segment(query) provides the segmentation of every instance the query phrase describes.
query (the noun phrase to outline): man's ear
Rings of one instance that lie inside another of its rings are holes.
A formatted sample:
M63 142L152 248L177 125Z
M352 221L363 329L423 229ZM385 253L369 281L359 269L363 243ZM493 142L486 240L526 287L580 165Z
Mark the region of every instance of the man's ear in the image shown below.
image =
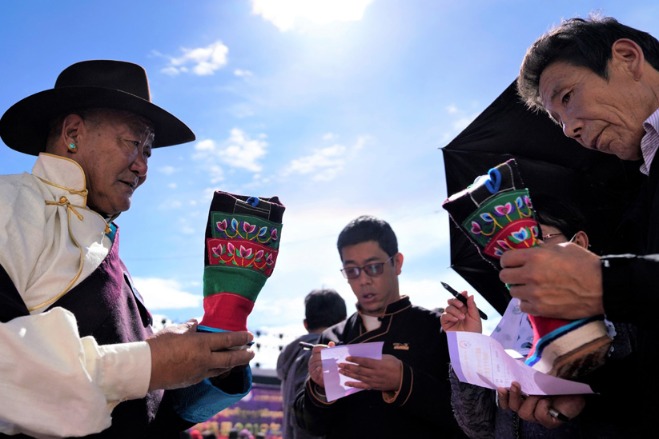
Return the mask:
M84 121L78 114L69 114L60 121L60 129L57 135L54 137L52 131L49 135L45 151L53 154L65 156L68 145L73 144L77 146L80 132L84 129Z
M62 123L62 131L61 135L64 141L68 144L68 143L77 141L78 136L80 133L81 129L83 129L84 121L80 115L74 113L66 116Z
M641 47L637 43L630 39L622 38L615 41L612 46L612 50L611 54L613 62L617 63L627 69L633 76L636 81L642 76L645 59L643 51Z
M306 330L308 331L308 324L306 318L303 320L303 324Z
M578 231L571 240L574 243L584 248L588 249L589 247L589 239L587 234L583 231Z
M404 259L404 257L402 253L398 252L394 257L395 266L397 275L400 275L402 271L402 267Z

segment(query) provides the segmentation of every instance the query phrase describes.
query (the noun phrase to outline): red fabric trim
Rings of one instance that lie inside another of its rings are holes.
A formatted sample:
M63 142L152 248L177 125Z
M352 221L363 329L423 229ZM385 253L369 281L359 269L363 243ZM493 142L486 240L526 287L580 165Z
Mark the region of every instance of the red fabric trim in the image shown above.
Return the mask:
M242 296L232 293L223 292L208 296L203 299L204 311L204 315L200 325L228 331L247 331L247 319L254 306L254 302Z

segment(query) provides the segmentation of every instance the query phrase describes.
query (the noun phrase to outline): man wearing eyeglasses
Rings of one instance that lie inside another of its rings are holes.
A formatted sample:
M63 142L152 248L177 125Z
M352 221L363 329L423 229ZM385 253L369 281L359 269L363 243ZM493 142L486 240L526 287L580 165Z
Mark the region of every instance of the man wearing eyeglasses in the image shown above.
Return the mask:
M297 395L295 409L299 425L314 434L325 435L328 439L430 437L457 438L465 437L457 425L451 410L448 371L449 358L445 334L441 330L438 313L413 305L408 297L400 294L398 278L401 272L404 259L403 254L399 252L395 233L387 222L372 216L360 216L346 225L339 235L337 245L343 266L342 271L357 298L357 311L346 320L325 330L308 363L309 376L304 390ZM340 373L349 379L345 385L364 390L328 403L325 396L320 351L328 345L384 341L382 360L359 357L347 357L347 362L338 364Z

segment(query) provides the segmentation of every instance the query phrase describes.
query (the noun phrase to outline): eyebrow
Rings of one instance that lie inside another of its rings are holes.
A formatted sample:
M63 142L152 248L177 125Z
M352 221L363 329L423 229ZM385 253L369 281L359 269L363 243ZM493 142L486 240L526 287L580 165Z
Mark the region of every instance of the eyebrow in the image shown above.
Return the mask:
M550 112L547 108L547 105L545 100L541 99L542 105L542 106L547 114L550 118L550 119L560 126L562 125L559 118L558 118L554 112ZM549 103L553 102L555 98L559 95L562 89L563 88L554 88L551 93L550 96Z
M365 260L363 265L375 262L383 262L378 260L379 259L381 259L377 256L374 256ZM358 263L356 261L352 260L347 260L343 262L344 265L349 264L358 265Z
M550 102L554 100L560 93L563 87L555 87L552 91L550 97Z

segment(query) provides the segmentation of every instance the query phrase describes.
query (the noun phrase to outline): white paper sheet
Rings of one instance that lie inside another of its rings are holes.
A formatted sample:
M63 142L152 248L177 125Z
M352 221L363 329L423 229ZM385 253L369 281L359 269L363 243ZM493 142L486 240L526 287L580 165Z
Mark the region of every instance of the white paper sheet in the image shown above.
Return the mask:
M383 342L366 343L341 345L321 350L321 356L325 393L328 401L330 402L345 396L361 391L361 389L345 386L345 381L359 381L339 374L338 369L338 363L346 363L345 358L349 356L365 357L375 359L382 359L382 354Z
M513 380L519 382L524 393L532 395L589 394L594 393L588 385L577 382L559 378L539 372L521 361L510 356L498 341L488 336L478 333L455 331L447 332L451 362L454 370L461 381L493 389L500 387L510 387Z

